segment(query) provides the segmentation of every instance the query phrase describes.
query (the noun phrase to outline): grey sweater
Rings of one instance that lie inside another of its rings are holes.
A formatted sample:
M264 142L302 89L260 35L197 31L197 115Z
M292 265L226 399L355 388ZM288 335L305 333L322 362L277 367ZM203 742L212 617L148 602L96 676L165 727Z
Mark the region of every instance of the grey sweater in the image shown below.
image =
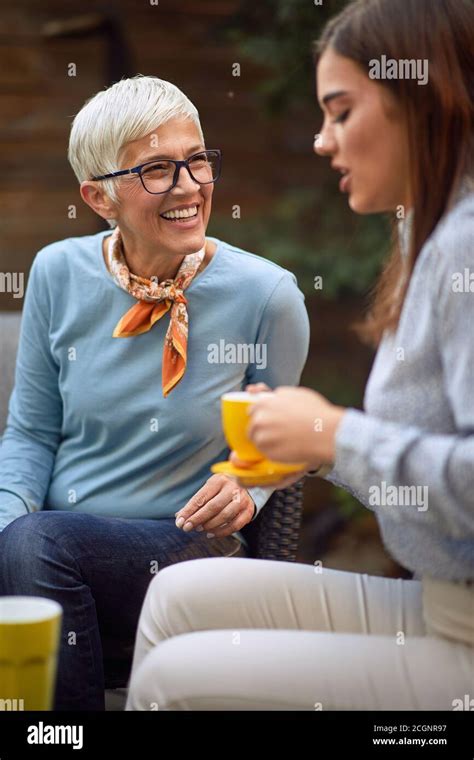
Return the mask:
M450 210L446 212L420 253L410 281L399 324L395 333L386 333L378 349L364 396L364 411L349 408L337 430L335 466L325 478L349 491L376 514L385 546L394 557L418 578L425 575L448 580L474 579L474 182L467 178ZM402 253L406 256L411 220L409 215L399 226Z

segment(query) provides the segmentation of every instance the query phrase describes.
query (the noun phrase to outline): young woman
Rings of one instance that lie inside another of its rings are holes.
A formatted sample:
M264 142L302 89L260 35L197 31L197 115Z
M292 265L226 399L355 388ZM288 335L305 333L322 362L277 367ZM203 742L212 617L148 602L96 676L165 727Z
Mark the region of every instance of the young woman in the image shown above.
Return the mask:
M200 560L165 569L150 584L140 619L127 709L144 710L157 703L160 709L275 709L452 710L472 689L474 670L474 188L473 180L474 8L465 0L356 0L329 23L318 45L317 90L325 121L314 147L342 176L340 187L354 213L393 213L396 236L393 251L378 283L372 309L363 331L379 348L366 390L363 411L338 407L313 390L282 387L256 398L251 414L250 437L267 456L282 461L301 461L353 493L377 515L385 545L415 575L412 580L382 578L304 565L257 561L244 558Z

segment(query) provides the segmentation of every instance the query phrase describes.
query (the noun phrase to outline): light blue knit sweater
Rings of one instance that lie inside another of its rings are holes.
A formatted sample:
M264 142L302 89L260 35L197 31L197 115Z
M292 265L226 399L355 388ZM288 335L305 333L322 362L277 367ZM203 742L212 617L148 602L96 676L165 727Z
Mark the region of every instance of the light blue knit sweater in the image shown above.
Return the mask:
M229 457L221 426L220 397L223 392L241 390L248 382L265 382L270 386L298 384L308 351L309 324L302 294L293 275L274 263L216 240L217 249L210 263L192 282L186 291L189 319L188 361L185 375L166 399L162 394L162 351L169 315L158 321L149 332L130 338L112 338L114 326L136 300L116 284L103 261L102 239L109 232L64 240L49 245L36 255L30 273L23 312L14 388L10 401L7 425L0 449L0 530L17 517L39 509L78 511L103 516L156 519L174 516L208 479L212 463ZM262 507L272 489L249 489L258 509Z

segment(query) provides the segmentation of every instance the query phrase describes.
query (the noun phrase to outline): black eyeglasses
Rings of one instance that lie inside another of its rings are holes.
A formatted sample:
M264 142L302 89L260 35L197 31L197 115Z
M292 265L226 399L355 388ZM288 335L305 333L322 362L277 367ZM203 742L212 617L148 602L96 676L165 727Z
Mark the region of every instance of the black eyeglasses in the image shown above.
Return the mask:
M191 156L185 160L163 159L156 159L134 167L103 175L92 177L93 181L103 180L120 176L133 174L138 175L145 190L152 194L160 194L168 192L176 186L181 168L186 168L192 180L198 184L207 184L216 182L219 178L221 167L221 150L205 150Z

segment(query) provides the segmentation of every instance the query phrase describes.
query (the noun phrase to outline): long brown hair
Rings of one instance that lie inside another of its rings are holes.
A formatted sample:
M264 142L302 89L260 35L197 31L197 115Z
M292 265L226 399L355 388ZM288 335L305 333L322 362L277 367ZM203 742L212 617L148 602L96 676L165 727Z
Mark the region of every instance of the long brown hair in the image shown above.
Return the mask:
M385 55L387 60L427 59L429 75L426 85L419 85L415 79L380 79L380 84L389 88L399 103L408 134L410 171L410 189L413 205L410 243L402 281L402 260L395 221L391 254L372 293L370 310L365 321L356 327L361 338L373 345L378 344L385 330L393 331L397 326L413 268L422 247L453 200L465 174L472 172L474 156L473 128L474 124L474 6L471 0L354 0L340 13L329 21L315 46L316 56L320 56L328 47L359 64L368 75L370 62Z

